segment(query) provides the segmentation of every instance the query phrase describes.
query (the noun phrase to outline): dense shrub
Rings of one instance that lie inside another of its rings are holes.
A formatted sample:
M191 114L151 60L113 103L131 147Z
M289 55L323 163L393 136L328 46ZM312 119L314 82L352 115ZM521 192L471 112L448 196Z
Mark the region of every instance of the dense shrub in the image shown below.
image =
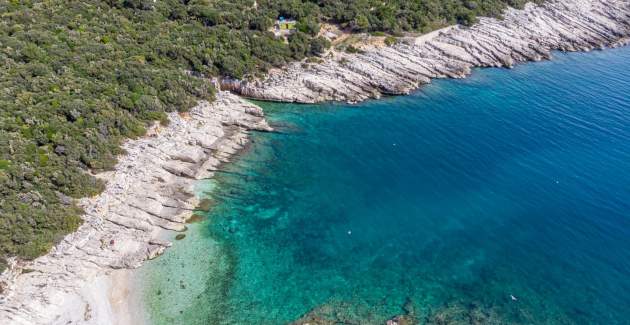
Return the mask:
M104 184L88 173L111 169L122 152L120 145L124 139L142 135L149 122L159 120L166 123L166 112L189 109L198 99L212 99L214 91L204 77L223 75L239 78L264 74L270 67L279 67L290 61L324 53L331 43L317 35L324 20L358 31L381 31L395 34L401 31L425 31L456 22L471 24L479 14L498 16L506 4L520 6L525 0L443 0L407 1L344 0L135 0L0 0L0 166L0 269L5 265L1 258L8 256L33 258L46 251L65 234L79 227L81 211L71 199L99 194ZM296 19L297 32L290 36L287 43L267 31L279 16Z
M427 32L443 26L451 25L457 23L469 25L476 21L476 17L481 15L486 16L499 17L506 6L521 7L528 2L542 2L542 0L435 0L414 1L406 0L390 0L386 1L372 0L313 0L319 5L320 15L332 21L357 31L383 31L396 34L402 31L414 31Z

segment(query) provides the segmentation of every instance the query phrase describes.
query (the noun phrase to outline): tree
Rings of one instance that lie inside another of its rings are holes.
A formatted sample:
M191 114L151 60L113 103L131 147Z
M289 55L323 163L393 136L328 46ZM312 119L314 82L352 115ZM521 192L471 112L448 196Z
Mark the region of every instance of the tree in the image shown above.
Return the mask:
M356 17L353 22L353 28L357 31L367 31L370 26L369 21L367 17L361 14Z
M309 53L312 55L320 55L324 54L326 50L331 46L330 41L329 41L325 38L320 36L312 40L310 44L310 48Z

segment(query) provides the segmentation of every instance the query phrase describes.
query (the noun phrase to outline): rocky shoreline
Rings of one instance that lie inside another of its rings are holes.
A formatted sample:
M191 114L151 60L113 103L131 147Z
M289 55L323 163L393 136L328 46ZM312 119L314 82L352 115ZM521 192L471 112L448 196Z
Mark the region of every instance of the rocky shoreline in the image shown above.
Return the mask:
M0 324L107 324L120 323L109 301L111 274L115 270L137 268L146 260L160 255L171 243L162 239L164 232L177 232L186 230L185 223L199 203L192 190L196 180L211 177L219 163L225 162L246 144L248 130L271 131L260 108L226 92L220 92L213 103L202 102L187 114L170 113L170 125L153 127L145 138L128 141L124 146L127 154L119 159L115 171L99 175L108 180L106 190L97 197L81 199L81 205L85 208L84 223L78 231L65 237L50 253L31 262L12 260L10 269L0 276ZM583 51L624 45L630 42L630 2L626 0L552 0L541 6L529 5L523 10L508 9L503 20L484 18L472 28L454 26L423 36L404 39L394 46L369 48L358 54L335 53L316 64L295 63L283 70L272 72L265 80L230 82L229 87L243 96L263 100L306 103L329 101L357 102L387 94L406 94L435 78L461 78L469 74L474 67L510 67L519 62L549 59L552 51Z
M145 137L127 142L123 145L127 154L121 157L114 171L98 175L108 181L105 191L96 197L81 199L81 206L85 208L84 223L77 231L65 237L50 253L31 262L11 261L11 268L0 276L3 291L0 297L0 322L4 324L117 324L124 323L113 310L110 301L112 279L108 278L114 270L138 268L145 260L159 256L171 243L162 239L165 232L180 232L186 229L185 223L199 203L194 194L195 180L211 177L219 164L227 161L247 143L249 130L271 131L260 108L226 92L220 92L213 103L202 102L186 114L170 113L170 123L166 126L154 125Z
M523 10L507 9L503 20L482 17L479 23L469 28L458 26L449 27L420 37L409 37L390 47L371 47L358 54L333 52L319 64L295 63L280 71L274 71L265 80L231 82L226 86L246 97L272 101L307 103L330 101L357 102L372 98L378 98L385 94L406 94L435 78L461 78L467 76L473 67L512 67L515 63L550 59L552 51L586 51L624 45L630 43L630 2L623 0L551 0L540 6L529 3Z

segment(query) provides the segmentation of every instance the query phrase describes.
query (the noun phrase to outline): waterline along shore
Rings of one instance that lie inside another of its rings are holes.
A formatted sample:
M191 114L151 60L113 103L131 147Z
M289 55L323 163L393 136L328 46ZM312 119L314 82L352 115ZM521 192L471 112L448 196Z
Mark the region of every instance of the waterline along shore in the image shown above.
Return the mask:
M218 165L226 161L248 142L248 130L271 131L260 108L226 92L220 92L213 103L202 102L186 114L171 113L168 126L155 125L145 137L127 142L124 146L127 154L120 158L115 170L98 176L108 180L106 191L96 197L83 199L85 223L74 233L69 235L48 254L28 263L14 261L10 271L2 274L1 281L6 284L0 306L0 318L4 324L61 324L74 323L97 324L124 324L125 292L109 292L113 289L124 290L120 285L112 286L112 281L125 281L118 270L138 268L145 260L157 257L171 244L163 239L163 232L180 232L186 229L186 223L199 203L193 189L195 180L211 177ZM117 306L123 308L119 316L115 311ZM114 280L109 275L118 271Z
M479 23L470 28L454 26L419 37L407 38L392 46L377 46L369 48L358 54L335 52L321 63L307 64L295 63L283 70L272 72L266 79L249 82L229 83L228 87L247 97L272 101L310 103L329 101L359 102L371 98L378 98L384 94L406 94L424 84L430 83L432 78L461 78L470 74L473 67L510 67L519 62L549 59L552 51L585 51L625 45L630 41L630 2L623 0L551 0L539 6L530 3L522 10L510 9L505 12L504 19L482 18Z
M168 126L155 125L145 138L129 140L124 146L126 154L120 158L114 171L99 175L108 182L106 190L97 197L82 199L85 222L78 231L65 237L51 252L30 262L11 260L11 267L0 276L0 324L118 324L126 322L114 305L125 306L125 295L112 290L112 272L137 268L146 260L159 256L171 244L163 239L164 232L180 232L186 229L185 223L199 203L192 190L195 180L211 177L217 165L226 161L246 144L248 130L270 131L261 108L227 92L219 92L214 103L203 102L186 114L171 113ZM245 97L273 101L311 103L326 101L357 102L387 94L406 94L434 78L458 78L467 76L473 67L509 67L518 62L548 59L554 50L583 51L625 45L630 41L630 2L623 0L553 0L541 6L529 5L523 10L509 9L503 21L485 18L471 28L451 27L427 36L404 40L390 47L378 47L356 54L338 53L320 63L304 65L295 63L263 80L233 84L230 88ZM113 304L108 297L116 297L117 302Z
M394 96L353 105L338 103L305 104L262 103L266 117L278 132L252 134L251 147L206 185L204 197L214 202L202 221L190 229L186 239L169 248L164 255L138 270L141 293L151 324L349 324L384 325L387 321L412 324L619 324L630 318L630 302L622 297L630 284L627 215L630 177L625 171L630 165L630 47L587 53L556 53L553 60L506 69L477 69L468 79L438 80L407 96Z

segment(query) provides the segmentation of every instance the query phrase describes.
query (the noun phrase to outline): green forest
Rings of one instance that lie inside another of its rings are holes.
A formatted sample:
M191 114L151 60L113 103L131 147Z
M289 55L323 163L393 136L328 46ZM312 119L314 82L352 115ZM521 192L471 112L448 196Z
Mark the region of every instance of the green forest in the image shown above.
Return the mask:
M481 15L498 17L506 6L522 7L524 0L408 0L379 1L373 0L141 0L0 0L0 227L0 270L6 267L5 258L11 256L32 259L46 252L58 241L81 224L81 211L74 199L98 194L105 185L89 174L112 169L124 139L142 136L148 124L157 120L167 124L166 112L187 110L201 99L211 100L215 91L206 78L216 76L251 78L263 76L268 69L311 56L321 55L331 43L317 36L322 22L333 23L351 32L382 32L395 36L408 32L425 32L456 23L470 25ZM280 16L297 20L296 31L286 40L277 38L269 30Z

